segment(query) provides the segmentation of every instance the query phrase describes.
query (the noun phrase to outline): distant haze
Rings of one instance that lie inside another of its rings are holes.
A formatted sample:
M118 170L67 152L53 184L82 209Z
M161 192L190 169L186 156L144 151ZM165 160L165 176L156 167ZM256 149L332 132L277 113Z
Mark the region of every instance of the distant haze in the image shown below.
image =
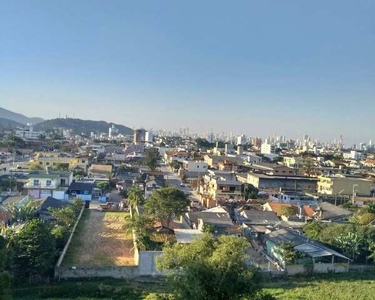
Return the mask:
M49 119L67 115L76 118L114 122L128 126L175 130L188 126L191 132L205 133L210 131L259 136L284 135L288 138L301 138L303 134L323 140L334 140L343 135L347 145L356 142L375 140L374 122L375 104L375 33L374 29L375 1L226 1L89 1L36 1L2 1L0 12L0 106L25 115Z

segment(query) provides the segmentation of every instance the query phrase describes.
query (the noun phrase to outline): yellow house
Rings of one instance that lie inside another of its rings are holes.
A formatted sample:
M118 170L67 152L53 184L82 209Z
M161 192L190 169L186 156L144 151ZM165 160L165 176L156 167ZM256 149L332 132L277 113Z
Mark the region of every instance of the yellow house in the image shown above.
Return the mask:
M333 177L323 176L318 177L319 181L318 182L318 193L322 194L333 195L353 195L353 193L357 195L371 195L371 188L373 185L373 181L360 178L350 177L346 177L342 175L337 175Z
M89 163L89 157L87 156L78 156L74 157L60 152L38 152L36 156L34 158L34 162L43 168L47 167L54 167L60 164L68 164L69 166L69 170L71 170L77 167L82 168L80 169L86 170L87 167Z

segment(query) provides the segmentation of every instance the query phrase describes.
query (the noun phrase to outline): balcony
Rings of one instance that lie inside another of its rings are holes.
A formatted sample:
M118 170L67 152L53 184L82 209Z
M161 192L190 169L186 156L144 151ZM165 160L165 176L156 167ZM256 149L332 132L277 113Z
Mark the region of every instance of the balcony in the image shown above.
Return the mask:
M40 184L42 183L36 184L32 183L28 183L23 187L28 188L32 188L49 189L55 189L59 187L58 185L52 184L49 185L45 184Z

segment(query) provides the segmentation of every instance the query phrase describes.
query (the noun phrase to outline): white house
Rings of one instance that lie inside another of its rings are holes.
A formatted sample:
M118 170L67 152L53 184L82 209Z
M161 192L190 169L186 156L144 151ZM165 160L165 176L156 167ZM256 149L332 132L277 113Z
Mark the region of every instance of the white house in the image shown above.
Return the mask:
M34 131L32 126L28 127L22 128L18 128L15 132L15 136L23 139L36 140L40 138L40 136L45 132L38 131Z
M184 162L183 160L183 169L189 172L198 172L205 173L208 168L208 166L207 162L203 161L189 161L185 160Z

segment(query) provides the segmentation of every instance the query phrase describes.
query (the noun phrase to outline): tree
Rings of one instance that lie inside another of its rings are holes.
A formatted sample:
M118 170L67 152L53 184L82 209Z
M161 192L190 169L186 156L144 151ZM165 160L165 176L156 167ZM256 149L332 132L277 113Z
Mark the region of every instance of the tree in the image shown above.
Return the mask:
M125 218L126 224L124 227L126 233L130 235L134 233L136 237L136 241L138 249L142 250L142 251L147 249L150 243L150 232L156 220L150 216L143 214L139 215L135 213L133 216L127 215Z
M7 294L9 287L10 289L10 276L9 272L5 271L5 268L7 263L8 255L7 244L7 240L3 237L0 234L0 297L2 300L1 295Z
M158 166L158 161L161 158L158 150L154 148L153 148L145 151L144 155L143 162L151 171L155 171Z
M209 142L205 139L201 138L197 138L195 141L197 146L197 148L201 148L206 149L215 147L214 146L214 144Z
M335 238L336 246L343 250L345 254L349 256L350 258L355 259L356 255L358 255L360 252L361 247L363 242L364 242L362 238L360 237L358 233L352 231L348 231L346 232L341 234Z
M314 220L314 221L308 223L303 226L303 231L305 235L309 238L316 240L319 240L321 233L324 229L324 225L323 225L317 221Z
M140 189L139 185L133 185L129 191L128 192L128 205L132 208L133 212L138 205L142 205L144 201L144 193L142 189Z
M50 209L51 213L52 216L57 220L57 224L65 227L66 228L71 228L74 224L76 222L77 214L75 209L73 205L69 205L61 208L55 208L57 209L52 208Z
M301 173L310 177L312 174L314 170L315 164L313 159L311 158L306 158L301 168Z
M54 170L59 171L68 171L69 169L69 163L58 163L54 168Z
M33 163L31 163L29 168L31 172L32 171L41 170L43 169L41 165L40 165L35 162Z
M209 234L205 234L203 237L190 244L185 245L177 244L164 246L163 253L157 260L157 267L168 272L168 281L171 285L176 299L199 299L214 300L251 299L261 292L260 281L261 283L261 277L258 272L247 264L248 257L245 250L250 246L245 239L232 236L222 236L216 238Z
M36 209L35 203L32 202L34 201L29 201L22 206L18 206L15 204L13 204L7 207L8 212L10 212L14 220L19 222L23 221L27 221L32 219L36 217L37 207Z
M178 162L174 160L169 164L169 165L171 169L175 172L179 170L181 168L181 164Z
M97 187L101 189L102 193L103 193L108 190L108 189L110 185L108 182L104 182L105 181L101 182L98 182L96 185Z
M302 253L297 250L294 249L294 244L291 242L281 242L279 245L279 247L275 252L281 256L283 260L284 264L284 266L294 263L296 260L302 257Z
M128 193L126 189L122 189L119 191L119 195L123 198L127 198L128 197Z
M276 213L280 216L284 216L289 217L295 215L295 211L292 207L284 205L280 205L276 210Z
M180 217L183 213L187 211L190 201L186 195L180 190L176 188L171 187L167 187L154 191L145 204L145 208L147 212L152 215L163 224L163 223L169 228L170 223L174 217Z
M251 184L247 183L243 183L241 187L242 193L245 199L245 200L252 199L256 199L258 198L258 194L259 190Z
M51 269L53 267L55 255L55 240L51 233L49 226L44 223L41 220L35 219L28 222L22 230L14 237L13 246L15 254L14 259L16 269L27 276L31 276L35 274L46 275Z

